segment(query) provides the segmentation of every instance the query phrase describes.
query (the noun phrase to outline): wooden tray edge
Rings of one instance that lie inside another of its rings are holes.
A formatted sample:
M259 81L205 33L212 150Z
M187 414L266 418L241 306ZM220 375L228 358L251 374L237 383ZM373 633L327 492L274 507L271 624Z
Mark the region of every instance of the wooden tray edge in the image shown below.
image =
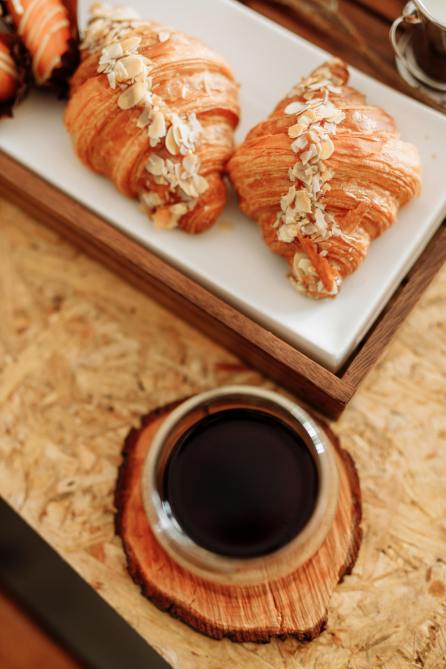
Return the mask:
M441 229L430 242L415 265L402 282L362 343L338 375L328 370L212 293L73 199L4 153L0 150L0 194L12 201L116 273L169 309L174 308L175 313L208 336L300 397L320 413L334 419L340 415L355 392L362 379L377 359L397 328L416 302L446 257L446 228Z

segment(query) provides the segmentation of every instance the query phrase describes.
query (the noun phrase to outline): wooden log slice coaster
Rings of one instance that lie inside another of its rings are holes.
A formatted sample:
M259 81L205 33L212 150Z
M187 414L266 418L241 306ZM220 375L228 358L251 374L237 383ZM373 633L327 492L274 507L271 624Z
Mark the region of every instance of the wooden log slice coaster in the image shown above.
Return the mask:
M332 528L317 553L294 572L276 581L252 586L229 586L212 583L190 573L173 561L154 537L145 514L141 490L141 478L144 461L155 434L167 416L180 402L156 410L141 419L141 428L131 430L126 439L123 451L123 460L119 472L115 497L116 513L115 519L116 531L121 537L126 555L128 571L145 596L157 606L200 632L216 639L228 638L238 642L250 641L266 642L276 637L283 638L291 636L301 641L308 641L319 635L326 625L328 602L338 582L351 571L356 560L362 537L360 484L354 463L350 455L340 447L338 438L327 426L323 426L335 448L340 482L339 503Z

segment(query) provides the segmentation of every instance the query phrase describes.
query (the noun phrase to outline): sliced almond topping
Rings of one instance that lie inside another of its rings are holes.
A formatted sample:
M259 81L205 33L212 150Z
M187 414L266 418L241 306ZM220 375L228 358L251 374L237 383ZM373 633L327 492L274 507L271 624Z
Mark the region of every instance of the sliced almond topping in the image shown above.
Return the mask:
M148 108L145 108L141 113L138 119L136 124L139 129L142 129L148 125L149 125L150 121L150 112Z
M315 222L318 229L320 233L325 233L327 229L327 226L324 213L321 209L317 208L315 211Z
M293 273L297 276L300 272L299 263L302 259L306 259L307 257L305 253L301 252L296 252L293 258L293 262L292 267Z
M135 51L139 46L142 40L141 36L133 36L121 41L120 45L122 49L123 53L127 54Z
M160 197L157 193L153 192L145 192L140 197L141 200L149 210L153 209L158 206L163 202Z
M121 82L127 81L130 77L128 72L123 63L121 58L116 64L113 73L114 76L116 81Z
M172 127L172 131L174 139L178 147L180 147L182 143L188 142L188 132L187 125L179 119L173 123Z
M110 87L114 90L116 87L116 75L114 71L107 73L107 77Z
M285 108L284 111L285 114L290 115L296 114L300 112L305 107L304 103L297 101L289 103Z
M114 43L107 46L102 50L101 57L99 63L102 64L121 57L124 52L121 43L117 42L119 43Z
M296 138L300 136L306 130L307 126L301 123L297 123L289 127L288 132L288 136L291 138Z
M126 70L128 77L126 78L134 78L139 75L144 74L145 65L142 57L136 54L134 55L130 55L123 58L118 63Z
M297 265L300 270L305 274L311 275L313 276L317 276L317 272L315 268L308 257L303 257L305 258L300 258Z
M292 151L296 153L298 152L307 146L308 142L308 140L306 136L299 136L291 145L291 147Z
M155 176L162 176L165 172L165 166L164 161L161 157L156 154L151 154L147 162L146 166L146 170L150 173Z
M292 243L297 236L299 231L297 223L291 223L289 224L285 224L281 226L278 230L277 234L277 238L281 241L287 243Z
M284 213L293 201L295 197L296 193L296 189L294 185L289 188L289 189L286 195L284 195L281 199L281 203L280 201L282 211L284 211Z
M120 109L125 110L129 109L135 106L142 100L146 93L146 88L142 82L137 82L124 90L121 94L118 99L118 105Z
M169 131L168 130L165 142L167 150L173 155L177 155L179 150L178 144L176 143L174 135L174 126L170 126Z
M170 210L173 215L177 217L181 217L182 216L188 212L188 208L186 204L184 203L176 203L170 206Z
M311 144L309 149L301 154L300 157L302 164L305 165L314 157L317 155L317 151L315 145Z
M163 138L166 134L166 124L164 115L160 110L154 113L152 121L148 129L148 133L149 137L153 139L158 138Z
M166 31L161 31L158 35L159 41L162 43L166 42L170 37L170 33Z
M198 197L198 191L195 186L190 180L186 179L187 180L180 180L180 186L183 191L187 196L195 198Z
M315 110L313 109L308 109L304 114L300 116L299 121L300 123L308 125L318 120L318 116Z
M312 209L311 205L311 201L307 191L302 189L297 192L295 198L295 206L298 211L306 213L310 213Z
M321 160L325 160L329 159L332 155L334 151L334 146L333 142L330 137L327 136L327 139L322 141L321 143L321 147L320 156Z

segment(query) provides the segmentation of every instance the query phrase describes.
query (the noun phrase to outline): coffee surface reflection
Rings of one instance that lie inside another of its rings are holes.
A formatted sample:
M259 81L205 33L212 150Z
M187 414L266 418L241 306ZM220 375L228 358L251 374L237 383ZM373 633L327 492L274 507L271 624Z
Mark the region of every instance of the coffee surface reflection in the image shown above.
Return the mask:
M258 410L250 409L229 409L209 415L191 427L173 448L165 468L162 493L163 503L169 505L171 513L185 533L200 546L220 555L241 558L267 555L287 544L304 528L313 513L317 501L319 488L317 468L313 457L303 439L278 418Z

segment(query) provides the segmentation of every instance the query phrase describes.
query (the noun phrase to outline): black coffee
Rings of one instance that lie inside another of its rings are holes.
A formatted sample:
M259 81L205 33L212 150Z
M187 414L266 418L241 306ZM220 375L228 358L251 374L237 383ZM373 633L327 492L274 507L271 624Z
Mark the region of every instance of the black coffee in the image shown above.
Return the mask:
M191 428L174 447L167 464L164 477L164 496L181 528L198 544L214 553L235 557L251 557L265 555L286 544L302 530L313 512L318 494L318 475L314 461L303 440L281 421L261 411L245 409L229 409L208 416Z

